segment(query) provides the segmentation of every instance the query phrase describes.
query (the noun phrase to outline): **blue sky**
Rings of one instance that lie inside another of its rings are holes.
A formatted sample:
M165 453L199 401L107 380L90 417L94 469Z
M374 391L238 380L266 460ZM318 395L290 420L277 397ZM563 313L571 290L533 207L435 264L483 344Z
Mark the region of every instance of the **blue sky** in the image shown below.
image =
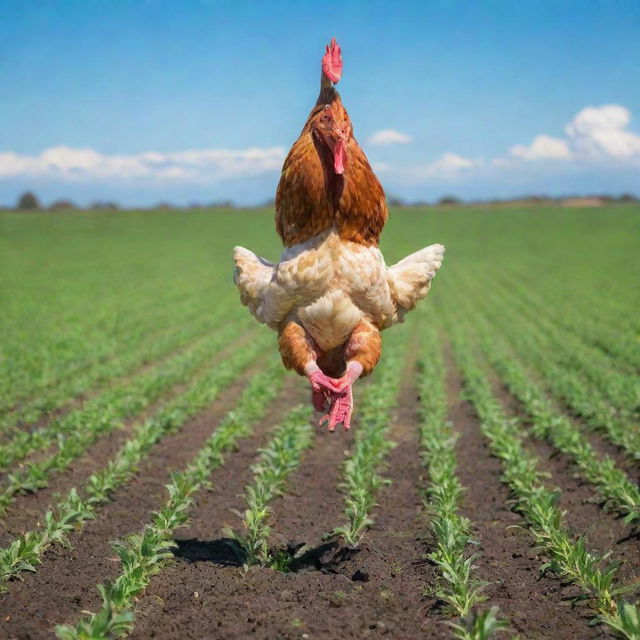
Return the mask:
M83 203L103 197L138 206L166 199L179 203L230 198L248 204L273 197L283 155L297 136L316 97L323 46L334 35L343 47L344 71L339 88L357 135L388 193L409 198L433 199L449 193L469 198L541 193L640 191L640 1L497 0L409 2L241 2L0 1L0 203L12 203L24 188L33 188L45 201L68 196Z

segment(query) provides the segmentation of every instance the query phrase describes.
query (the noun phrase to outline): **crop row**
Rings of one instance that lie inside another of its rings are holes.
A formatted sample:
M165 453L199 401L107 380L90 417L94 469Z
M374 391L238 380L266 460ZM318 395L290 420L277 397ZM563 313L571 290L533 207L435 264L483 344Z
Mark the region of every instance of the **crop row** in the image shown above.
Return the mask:
M204 488L213 488L209 476L225 462L224 454L233 450L239 440L250 435L255 424L275 397L282 385L284 371L279 361L252 378L241 395L235 408L228 412L190 463L180 472L173 473L167 487L168 497L165 503L140 533L133 534L113 545L121 561L120 573L115 581L97 586L104 601L99 612L83 617L74 625L59 625L55 631L62 640L86 640L100 638L120 637L131 631L134 621L133 611L135 599L146 587L153 576L159 573L172 556L173 538L176 530L187 523L194 494Z
M9 441L0 445L0 470L6 470L14 463L37 451L44 450L70 434L92 429L92 425L109 425L118 420L134 415L147 406L155 398L183 375L187 374L226 345L227 341L237 335L238 330L234 324L200 339L172 357L167 362L162 361L131 380L125 379L101 393L89 399L77 408L64 415L54 419L44 426L31 430L17 431Z
M194 414L207 406L264 350L266 342L263 338L242 349L237 351L222 363L216 364L185 391L162 407L157 412L135 428L131 436L112 459L99 471L89 477L82 491L72 488L66 497L52 510L45 515L43 528L23 534L13 541L7 548L0 550L0 580L5 582L25 571L33 571L47 548L53 543L65 541L68 534L80 524L94 517L98 506L108 501L113 492L131 479L140 463L155 444L168 434L177 430Z
M16 458L57 443L57 450L46 458L26 464L22 469L8 475L7 481L0 494L0 513L4 513L18 493L33 492L47 486L51 475L65 469L103 435L118 427L124 418L138 414L172 386L188 381L197 372L198 368L222 348L238 331L237 326L231 325L185 353L177 356L167 365L160 365L146 375L136 379L131 384L106 393L108 399L97 398L87 407L68 415L60 425L53 424L40 431L25 434L26 438L17 440L20 448L11 443L4 448Z
M591 326L593 331L618 326L618 339L622 339L623 343L630 338L631 343L640 326L633 314L635 301L629 294L633 285L633 276L627 264L617 278L606 277L600 268L595 269L585 261L582 266L586 267L582 278L576 278L575 272L561 277L540 277L540 255L528 266L503 263L497 270L493 264L491 273L511 286L515 284L531 295L532 299L542 310L552 306L558 309L558 316L567 315L565 319L557 318L560 325L569 322L573 325L569 328L574 331L583 324L578 318L583 318L585 326ZM622 282L622 275L632 277L626 282ZM577 266L578 260L572 266Z
M458 620L450 623L455 636L461 640L485 640L506 627L506 622L498 618L498 607L480 610L476 606L486 599L481 591L486 584L474 575L474 561L477 555L469 551L475 545L472 536L472 523L459 512L464 489L456 474L457 465L455 447L457 436L447 418L448 406L444 383L445 368L437 333L433 327L424 329L420 363L419 389L421 401L420 406L420 441L422 457L429 474L429 483L425 492L425 509L430 518L430 526L434 541L434 549L427 556L438 568L439 580L436 586L431 585L425 589L447 603Z
M491 326L475 307L474 324L487 357L511 392L519 401L532 420L532 432L538 437L546 440L559 451L571 458L580 471L582 477L594 486L606 504L623 515L630 524L640 520L640 492L636 484L607 456L599 456L582 433L562 411L558 410L539 384L535 382L529 370L518 361L517 355L497 333L496 329L503 326L495 321ZM523 342L526 346L520 352L540 363L543 369L547 360L543 354L539 361L532 355L539 346L528 344L527 335L515 318L505 326L505 335L517 345ZM459 308L472 315L474 309L468 300L460 300ZM564 379L563 371L557 371L553 380Z
M535 282L523 280L521 271L517 276L503 272L496 275L498 279L503 279L510 291L526 300L536 312L547 313L551 319L569 332L579 336L587 343L597 347L620 363L636 370L640 369L640 344L634 338L633 330L623 331L624 313L610 313L608 319L594 317L593 310L604 307L599 300L594 300L594 306L586 313L571 304L567 304L567 292L565 283L560 280L549 279L541 283L539 279ZM597 296L602 296L600 290Z
M280 427L277 428L268 444L261 452L259 460L252 468L254 476L252 484L245 488L244 499L247 506L243 514L237 513L242 518L243 530L226 527L222 533L234 541L234 548L239 559L244 566L259 564L269 567L279 560L278 555L271 552L267 543L271 530L268 523L271 510L270 505L271 501L283 493L288 476L299 464L303 452L312 445L313 439L309 410L305 407L295 407L286 417Z
M588 345L573 333L562 328L547 314L536 309L525 295L518 295L520 289L516 287L499 287L493 282L493 291L502 297L501 309L507 304L510 311L520 316L520 323L527 327L527 332L536 336L543 342L555 362L570 369L579 369L602 394L608 399L610 403L622 412L632 415L640 409L640 382L634 372L625 372L621 366L597 349Z
M162 295L163 305L156 297L145 304L137 296L125 302L126 315L110 309L101 313L92 308L92 313L73 313L69 300L62 317L56 319L49 306L45 328L41 325L32 328L28 322L32 314L35 319L46 303L43 299L44 289L37 292L37 300L26 317L24 313L16 315L17 325L10 327L10 312L3 319L3 342L4 360L0 358L0 408L4 411L15 408L31 397L37 406L39 396L46 396L61 383L73 385L73 379L83 377L94 368L107 364L112 358L128 349L134 350L138 344L148 339L149 335L161 327L187 325L194 319L212 315L205 298L193 300L187 296L188 291L184 286L179 290ZM86 292L84 297L79 295L75 298L85 305L92 292ZM20 298L25 296L21 290Z
M125 335L114 357L98 359L94 365L86 367L70 376L61 377L57 383L40 392L32 399L22 403L20 407L13 411L5 413L0 419L0 433L9 433L36 421L49 412L62 408L75 398L117 378L131 373L137 368L164 356L207 331L224 317L221 312L213 317L200 314L191 321L184 321L160 332L150 331L146 326L141 336L134 334Z
M583 538L573 539L564 522L563 514L558 506L559 492L548 488L543 484L536 457L525 448L516 421L508 417L493 394L485 371L478 366L473 355L473 344L464 336L463 327L451 326L450 333L456 358L461 371L466 391L480 419L482 432L489 442L490 450L502 462L504 482L510 487L516 501L514 508L523 515L539 548L548 558L541 571L553 571L564 579L579 585L584 593L576 599L586 599L593 603L599 620L628 639L633 640L640 638L639 616L635 606L621 599L622 595L634 589L635 585L615 585L617 564L609 561L610 552L600 555L588 551Z
M500 330L509 340L520 357L542 373L550 390L578 415L584 418L590 427L603 433L615 444L623 448L636 459L640 459L640 436L637 431L631 427L632 418L618 413L603 396L599 389L588 383L576 369L558 364L554 357L554 347L547 344L542 334L530 323L523 323L520 316L509 308L508 300L503 296L495 298L495 294L488 294L484 305L478 303L475 307L475 313L481 312L486 315L496 331ZM486 309L487 302L492 302L493 307Z
M376 376L369 384L364 392L358 408L360 422L356 432L353 450L345 461L341 487L344 492L346 523L334 528L333 533L342 538L347 545L356 547L367 529L373 522L371 512L376 505L376 493L386 481L380 472L386 456L395 444L389 437L392 410L396 406L406 346L403 350L396 337L391 335L385 346L386 350L384 360L376 371Z
M478 281L484 286L479 288L477 277L473 282L467 276L459 278L461 288L471 293L474 300L474 312L483 310L505 331L509 326L517 325L523 341L537 344L532 357L544 357L548 365L569 372L579 371L579 378L610 406L612 410L621 415L631 415L637 410L640 399L640 384L633 372L624 371L623 367L597 349L588 345L577 335L571 333L550 320L546 311L537 308L527 297L527 293L517 288L508 288L497 279L482 278ZM477 294L482 290L482 298Z
M484 329L481 338L484 350L489 360L511 392L520 402L532 421L532 431L535 436L546 440L558 450L573 460L584 479L595 486L600 496L607 505L624 516L627 523L637 523L640 519L640 491L635 483L621 470L617 467L614 460L607 456L599 456L582 433L565 414L557 410L524 368L517 361L496 334Z
M473 316L480 315L485 316L496 332L500 331L509 341L521 358L544 376L546 386L576 414L584 418L590 427L605 434L613 443L624 448L634 457L640 456L640 440L636 430L630 428L630 418L622 416L603 396L601 392L586 380L578 370L561 365L555 361L554 348L547 344L542 333L534 326L511 308L510 299L506 292L500 292L498 288L482 289L480 294L477 286L469 280L461 279L456 281L458 290L467 293L466 308L472 308Z
M28 389L15 395L13 404L5 408L14 409L23 404L27 397L34 400L52 390L59 384L83 374L95 366L103 365L121 353L123 348L134 349L140 344L152 337L156 337L166 330L184 323L186 325L200 317L204 317L203 308L193 308L192 304L187 305L183 296L182 301L175 301L172 309L162 309L156 304L149 309L145 305L131 309L131 313L116 321L117 336L109 335L114 327L110 327L104 322L99 323L104 339L97 341L74 362L57 362L55 376L52 371L34 376ZM41 366L46 370L53 354L49 354L49 350L55 351L58 344L54 343L46 346L39 344L33 345L36 349ZM25 369L20 374L26 376L39 373ZM31 351L31 358L28 363L35 367L36 362ZM142 313L143 309L147 309L147 313Z

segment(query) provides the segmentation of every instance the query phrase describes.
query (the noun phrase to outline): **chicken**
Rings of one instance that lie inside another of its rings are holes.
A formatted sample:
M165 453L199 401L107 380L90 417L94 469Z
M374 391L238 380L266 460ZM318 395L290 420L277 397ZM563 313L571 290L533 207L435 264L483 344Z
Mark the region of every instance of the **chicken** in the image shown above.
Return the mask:
M305 242L333 225L342 239L369 246L377 246L382 229L388 217L388 213L383 189L373 172L364 153L353 136L353 127L337 91L332 83L337 83L341 76L342 64L340 49L334 38L323 57L320 94L299 137L292 147L285 161L276 194L276 225L277 231L286 247Z
M352 386L357 379L372 372L381 355L381 331L399 322L428 292L431 282L443 259L444 247L438 244L428 246L388 268L378 247L380 234L388 216L383 189L353 135L353 128L334 85L341 78L342 62L340 50L334 38L323 56L320 95L300 135L285 160L276 196L276 227L285 247L278 263L272 263L241 247L234 248L235 271L234 280L240 291L241 301L258 320L278 332L280 351L284 365L310 380L314 409L326 412L319 424L327 422L330 432L340 423L349 430L353 408Z

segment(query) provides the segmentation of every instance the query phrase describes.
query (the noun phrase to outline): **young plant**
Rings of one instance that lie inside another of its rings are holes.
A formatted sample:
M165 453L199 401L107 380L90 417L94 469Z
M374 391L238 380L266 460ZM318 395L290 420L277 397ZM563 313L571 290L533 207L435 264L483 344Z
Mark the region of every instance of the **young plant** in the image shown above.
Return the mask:
M275 397L282 385L284 371L280 362L272 363L266 371L253 377L241 395L236 407L227 414L199 452L181 473L173 474L170 482L167 486L168 498L163 507L155 513L152 521L141 531L113 545L121 561L121 573L112 583L97 585L104 601L100 610L83 618L75 625L61 625L56 628L56 634L62 640L88 640L92 638L120 637L130 632L134 623L134 600L146 587L153 576L160 572L172 556L171 550L174 545L172 538L176 530L187 522L194 494L205 487L211 487L209 479L213 471L225 463L224 455L233 449L239 440L250 435L252 428Z
M402 365L401 350L396 343L386 344L387 349L384 362L377 370L377 376L366 389L360 405L360 423L356 432L354 450L344 463L343 479L341 486L345 494L345 514L348 522L334 528L333 534L341 537L348 546L357 547L365 532L373 522L371 512L376 505L376 493L386 481L379 471L388 453L396 444L388 438L392 410L396 404Z
M164 357L209 333L212 325L224 315L221 308L213 319L197 307L183 321L176 325L160 328L153 324L154 316L147 317L141 322L139 318L136 331L124 334L117 353L103 359L98 358L95 365L77 371L73 370L59 380L53 385L42 390L33 399L23 402L20 406L0 417L0 433L14 436L18 432L24 430L25 425L31 425L50 412L63 408L81 395L91 393L121 377L133 374L135 370L149 363ZM7 462L3 460L2 468L6 468Z
M454 631L455 635L460 640L489 640L495 636L498 632L506 632L508 628L508 623L498 617L498 607L491 607L490 609L486 609L473 612L457 623L452 622L448 623Z
M579 469L581 476L594 485L606 505L623 515L626 523L635 523L640 521L640 489L608 456L599 456L589 442L567 416L556 409L541 389L533 382L525 369L521 367L497 336L488 332L484 324L481 340L485 353L510 390L521 403L533 422L532 431L538 437L543 438L572 459Z
M225 527L223 534L235 541L237 553L245 566L257 564L270 565L273 559L268 548L270 503L274 498L282 494L285 489L288 476L298 466L304 450L311 446L313 439L313 431L309 421L310 417L307 408L296 407L287 416L281 426L277 428L268 445L262 450L258 462L253 466L254 478L253 483L246 487L244 496L248 508L240 515L243 519L243 531L235 530L229 527Z
M231 325L177 356L164 366L160 365L131 383L107 392L104 398L97 398L81 409L63 418L61 422L37 432L25 432L11 443L2 448L4 455L12 460L47 446L57 441L58 447L57 451L44 459L27 464L24 468L8 475L6 484L0 492L0 515L4 514L15 498L16 494L36 491L47 486L51 475L65 469L102 435L120 426L123 419L138 414L174 385L186 382L197 373L199 368L224 347L239 331L238 325Z
M190 418L213 401L223 389L232 383L240 372L250 365L265 347L266 340L262 339L250 346L236 352L228 359L216 365L181 394L136 428L132 436L102 470L95 473L88 479L82 492L84 497L79 498L76 489L72 489L66 498L59 503L56 509L45 514L45 528L22 534L7 547L0 550L0 590L13 577L17 577L23 570L35 570L35 566L42 561L42 554L53 542L67 542L67 534L88 519L94 516L99 506L108 501L112 492L132 478L141 462L153 446L166 435L177 430Z
M624 449L636 460L640 459L640 432L632 427L635 418L616 409L605 397L601 389L588 382L582 372L574 366L567 366L558 362L555 352L555 347L548 344L545 333L540 331L536 325L512 310L509 299L490 289L490 293L480 298L469 284L467 289L472 292L471 298L478 301L472 305L473 313L487 318L494 330L499 330L509 341L519 356L534 368L541 372L550 390L577 415L583 418L588 426L604 434L611 442ZM470 308L467 301L465 307Z
M504 473L503 477L516 498L515 509L523 515L542 553L548 556L548 560L542 567L542 571L553 571L565 579L578 584L584 591L582 598L589 598L594 604L600 621L621 631L622 635L630 640L639 640L634 630L628 625L633 616L627 615L623 621L619 612L625 605L620 596L636 589L637 585L614 585L617 565L609 562L609 553L599 555L588 551L582 538L574 539L564 524L563 515L557 505L559 492L546 487L542 482L542 475L537 468L537 459L523 447L522 436L516 422L507 418L499 402L495 399L484 371L478 367L473 356L473 347L459 327L452 323L451 336L457 361L462 374L466 391L480 419L482 432L488 439L492 453L500 459ZM627 614L636 606L626 603Z
M429 484L425 492L425 510L431 516L430 525L435 548L427 557L438 567L440 577L434 594L448 604L452 611L460 619L455 623L450 623L456 637L466 640L481 640L506 627L506 623L497 619L497 606L485 611L478 611L476 605L485 600L482 590L486 583L478 579L474 574L476 554L469 552L474 543L471 533L471 522L459 513L464 489L455 473L457 466L455 448L457 437L447 419L448 407L444 384L445 368L437 333L431 326L423 331L423 345L419 381L421 404L420 440L422 457L429 474Z

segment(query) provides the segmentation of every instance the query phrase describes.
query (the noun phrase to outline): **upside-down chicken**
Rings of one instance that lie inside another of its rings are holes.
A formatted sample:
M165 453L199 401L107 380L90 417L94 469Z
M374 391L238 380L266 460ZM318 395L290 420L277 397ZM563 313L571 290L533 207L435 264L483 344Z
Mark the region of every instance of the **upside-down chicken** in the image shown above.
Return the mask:
M334 86L341 78L342 60L340 48L333 39L323 56L320 94L299 137L286 157L276 195L276 228L285 247L279 262L274 264L241 247L234 248L235 281L240 291L241 300L256 318L278 332L280 351L284 365L310 380L314 409L325 412L319 423L327 422L330 432L340 423L349 430L353 407L352 386L357 379L372 372L381 355L381 331L399 322L427 294L431 282L443 259L444 247L439 244L428 246L388 268L378 247L380 235L388 216L384 192L354 136L351 121Z

